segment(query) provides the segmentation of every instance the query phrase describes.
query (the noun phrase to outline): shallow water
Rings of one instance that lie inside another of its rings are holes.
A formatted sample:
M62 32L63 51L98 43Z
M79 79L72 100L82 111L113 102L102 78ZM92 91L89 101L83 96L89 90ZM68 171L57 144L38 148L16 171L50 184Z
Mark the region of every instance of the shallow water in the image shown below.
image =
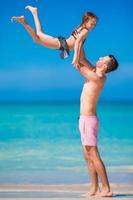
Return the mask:
M3 181L7 178L3 174L8 174L8 181L10 176L12 181L16 176L19 171L23 177L23 172L32 173L39 171L46 174L51 171L52 173L59 174L63 172L66 173L83 173L86 171L85 162L83 159L81 142L80 141L80 136L78 128L79 104L67 104L4 104L0 106L0 177ZM98 105L98 115L100 119L99 140L99 148L104 161L107 166L133 166L133 129L132 125L133 119L133 104L127 104L103 103Z

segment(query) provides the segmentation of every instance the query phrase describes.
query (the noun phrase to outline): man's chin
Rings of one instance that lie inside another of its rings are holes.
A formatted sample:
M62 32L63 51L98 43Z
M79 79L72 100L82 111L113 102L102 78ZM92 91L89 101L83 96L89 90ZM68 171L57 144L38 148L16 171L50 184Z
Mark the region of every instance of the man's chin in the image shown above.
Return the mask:
M97 63L95 64L96 68L100 68L101 67L97 64L99 63Z

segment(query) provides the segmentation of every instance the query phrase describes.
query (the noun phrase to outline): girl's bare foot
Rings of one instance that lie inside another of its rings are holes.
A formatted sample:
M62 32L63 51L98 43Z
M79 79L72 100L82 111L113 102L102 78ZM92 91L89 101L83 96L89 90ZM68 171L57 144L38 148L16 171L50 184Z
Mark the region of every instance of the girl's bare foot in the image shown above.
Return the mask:
M22 24L25 22L25 17L23 16L18 16L20 17L14 16L11 18L11 22L16 21Z
M35 14L37 12L37 8L35 7L29 6L29 5L24 8L28 10L33 14Z

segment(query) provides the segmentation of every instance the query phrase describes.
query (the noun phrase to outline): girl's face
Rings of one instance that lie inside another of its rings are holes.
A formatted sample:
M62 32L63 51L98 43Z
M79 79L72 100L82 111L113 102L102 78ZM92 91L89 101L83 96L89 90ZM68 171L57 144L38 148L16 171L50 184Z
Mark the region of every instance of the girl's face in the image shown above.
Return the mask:
M96 25L96 20L97 19L93 18L91 19L86 23L86 27L90 30L92 30Z

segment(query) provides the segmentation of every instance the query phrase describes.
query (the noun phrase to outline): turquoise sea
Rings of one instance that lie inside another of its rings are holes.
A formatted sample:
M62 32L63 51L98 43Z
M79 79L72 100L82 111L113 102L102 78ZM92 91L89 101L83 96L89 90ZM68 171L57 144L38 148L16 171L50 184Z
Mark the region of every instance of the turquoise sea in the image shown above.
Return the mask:
M26 104L1 104L0 107L0 183L43 183L48 184L52 183L81 182L88 181L87 169L83 158L82 149L78 127L79 104L69 103L58 103L54 104L50 103L44 103L36 104L30 103ZM131 177L133 173L133 103L100 103L97 108L100 121L99 138L99 149L108 171L110 178L112 178L110 174L114 174L120 178L123 173L123 178L127 176L129 181L133 180Z

